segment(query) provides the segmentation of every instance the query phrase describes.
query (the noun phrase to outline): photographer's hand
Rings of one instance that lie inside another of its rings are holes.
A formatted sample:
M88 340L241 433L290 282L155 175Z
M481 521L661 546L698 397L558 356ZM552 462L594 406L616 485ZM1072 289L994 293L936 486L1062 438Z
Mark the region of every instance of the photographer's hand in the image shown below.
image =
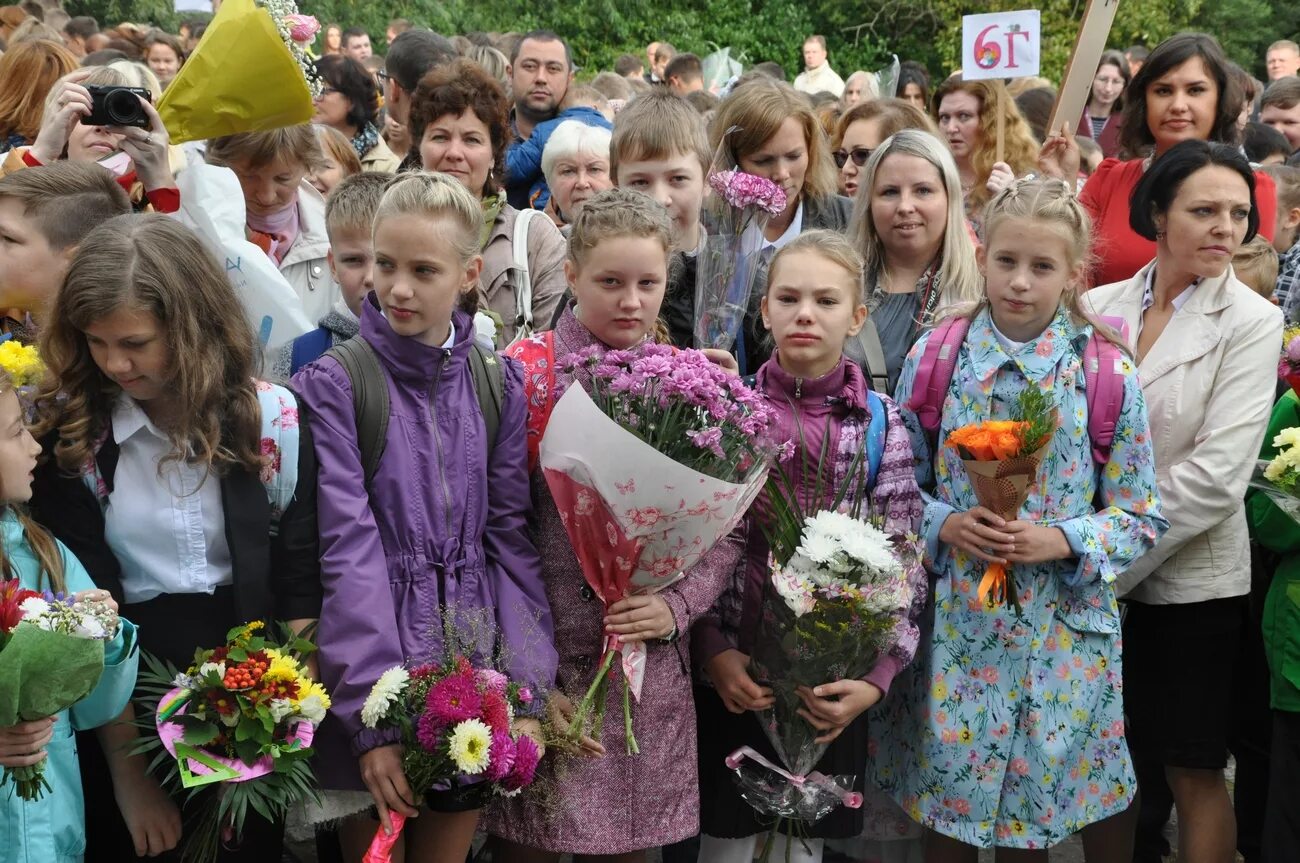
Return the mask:
M138 127L109 127L113 132L122 135L121 148L133 161L136 173L146 192L168 188L177 188L170 167L169 153L170 137L157 110L146 99L140 98L142 108L150 120L150 128L146 130Z
M93 69L78 69L56 82L47 98L40 129L30 151L31 156L42 164L51 164L61 158L66 146L73 127L92 112L92 98L88 90L80 83L92 74Z

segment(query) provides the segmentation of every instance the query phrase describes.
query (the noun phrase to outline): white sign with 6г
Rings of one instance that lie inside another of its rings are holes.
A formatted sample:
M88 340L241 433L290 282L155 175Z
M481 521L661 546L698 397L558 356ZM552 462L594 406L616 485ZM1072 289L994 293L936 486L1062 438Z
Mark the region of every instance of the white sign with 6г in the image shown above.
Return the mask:
M1023 10L963 16L962 74L963 80L998 79L1038 76L1040 68L1041 19L1039 10Z

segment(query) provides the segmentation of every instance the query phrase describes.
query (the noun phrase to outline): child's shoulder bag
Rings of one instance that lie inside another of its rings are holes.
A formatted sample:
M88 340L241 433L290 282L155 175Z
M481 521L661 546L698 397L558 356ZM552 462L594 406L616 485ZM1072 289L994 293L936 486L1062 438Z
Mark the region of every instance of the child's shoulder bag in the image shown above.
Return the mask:
M1083 356L1089 436L1095 461L1103 465L1109 461L1115 430L1124 400L1123 354L1119 348L1094 329L1087 342ZM915 413L923 429L932 437L938 434L944 403L956 366L960 349L970 327L970 320L963 316L953 316L940 321L931 332L917 367L911 396L906 407ZM1116 330L1127 342L1128 330L1125 320L1115 317L1101 317L1100 321Z
M358 335L337 344L323 354L337 361L349 379L357 430L357 440L366 486L370 485L384 454L391 407L387 373L371 345ZM486 429L487 455L490 460L498 435L504 399L504 370L495 353L475 341L470 352L469 363L472 381Z

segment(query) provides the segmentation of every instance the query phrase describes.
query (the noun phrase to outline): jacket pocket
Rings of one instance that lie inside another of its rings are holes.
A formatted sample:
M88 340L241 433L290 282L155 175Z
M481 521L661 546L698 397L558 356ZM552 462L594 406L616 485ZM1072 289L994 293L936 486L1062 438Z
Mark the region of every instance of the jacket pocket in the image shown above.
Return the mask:
M1120 632L1120 619L1117 601L1112 586L1096 582L1091 582L1074 587L1061 585L1056 617L1066 626L1077 632L1116 635Z

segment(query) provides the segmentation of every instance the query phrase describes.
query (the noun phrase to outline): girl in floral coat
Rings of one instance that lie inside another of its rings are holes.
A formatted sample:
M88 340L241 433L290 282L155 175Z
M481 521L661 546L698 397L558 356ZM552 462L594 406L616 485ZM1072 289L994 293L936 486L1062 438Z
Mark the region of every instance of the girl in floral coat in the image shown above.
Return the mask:
M1122 358L1123 399L1108 463L1095 462L1089 432L1082 355L1095 325L1077 309L1089 239L1087 218L1066 186L1058 181L1020 180L997 195L989 207L979 264L986 281L986 298L973 311L944 402L938 440L962 425L1006 417L1027 386L1044 388L1057 406L1060 420L1027 501L1010 522L979 506L957 452L926 438L915 415L907 410L926 508L922 524L928 569L934 574L934 625L912 668L897 680L881 721L871 724L875 779L927 828L927 861L976 861L976 846L1046 849L1086 826L1127 810L1137 790L1123 732L1120 621L1112 583L1121 570L1151 547L1168 526L1159 512L1146 409L1132 360ZM989 561L1002 561L1013 568L1021 612L979 598L979 583ZM1125 825L1096 830L1089 851L1108 845L1099 859L1124 860ZM906 406L931 332L917 343L904 366L896 396Z

